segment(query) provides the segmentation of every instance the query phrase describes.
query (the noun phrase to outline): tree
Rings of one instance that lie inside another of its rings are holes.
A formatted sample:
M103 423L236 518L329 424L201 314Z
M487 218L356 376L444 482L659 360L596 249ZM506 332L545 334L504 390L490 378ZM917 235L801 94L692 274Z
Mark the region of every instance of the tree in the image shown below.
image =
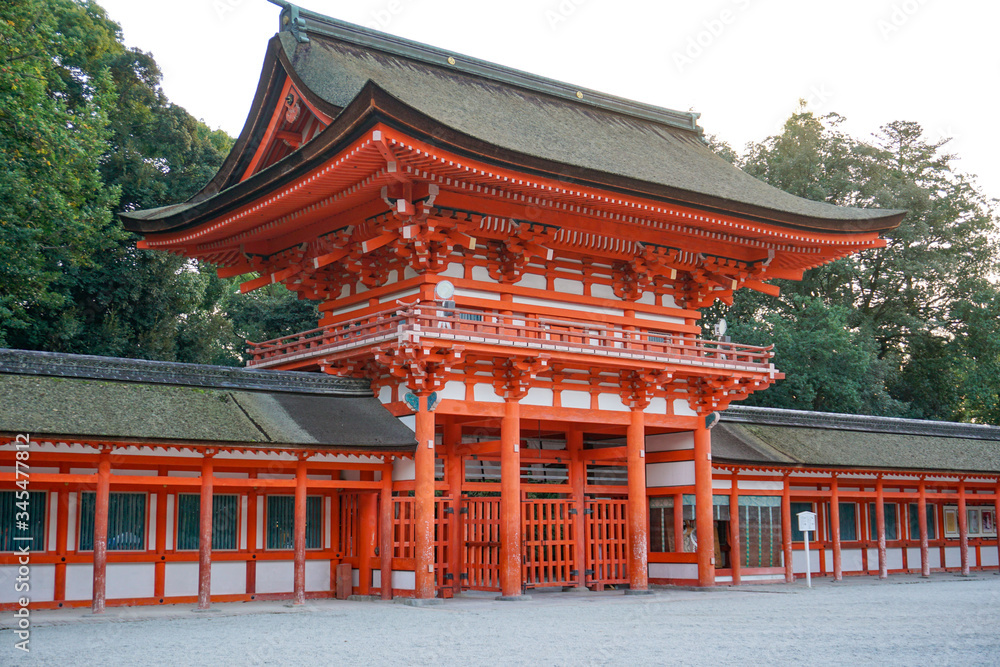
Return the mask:
M114 89L107 67L90 67L116 48L115 34L106 29L102 11L93 4L82 5L68 0L11 0L0 6L0 158L4 166L0 173L0 273L0 344L5 344L11 332L26 332L32 324L32 310L43 309L57 311L66 305L69 297L57 284L65 268L93 266L95 257L124 237L110 214L118 198L118 189L103 182L98 166L105 152L108 133L106 108L111 105Z
M802 108L787 121L781 134L749 147L737 164L759 178L800 196L842 205L904 209L908 212L899 228L886 234L887 247L865 252L807 272L801 282L780 281L783 295L776 299L756 294L739 294L731 309L714 308L710 316L722 314L753 329L754 321L779 322L804 341L814 335L816 316L799 320L810 309L827 308L829 324L843 315L843 326L865 350L870 343L876 364L846 366L861 374L840 379L804 370L807 386L865 379L881 383L859 410L874 414L892 414L935 419L984 419L1000 378L973 371L986 361L970 366L970 359L989 359L992 327L987 317L999 291L994 281L999 272L1000 256L994 236L997 220L996 206L979 192L969 178L951 170L952 156L943 151L946 141L927 141L918 123L889 122L871 142L855 140L839 130L844 118L834 114L819 118ZM853 393L826 386L815 395L837 397L825 410L859 412ZM759 402L785 401L784 392L772 390L761 395Z

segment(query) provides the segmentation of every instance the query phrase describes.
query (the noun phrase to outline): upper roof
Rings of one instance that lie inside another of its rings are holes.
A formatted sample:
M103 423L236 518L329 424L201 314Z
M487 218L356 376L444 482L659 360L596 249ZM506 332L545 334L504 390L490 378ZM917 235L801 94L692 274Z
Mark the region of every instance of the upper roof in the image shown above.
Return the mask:
M29 433L33 436L56 436L117 441L221 443L341 448L351 450L410 450L416 445L411 432L373 397L365 381L309 373L270 371L0 349L0 433Z
M931 471L1000 473L1000 427L981 425L736 406L721 413L721 421L712 431L713 461L721 463L752 463L766 465L842 468L846 469Z
M377 108L382 120L401 119L424 140L450 150L532 173L715 211L730 212L800 229L850 233L886 230L898 226L904 211L841 207L793 196L751 177L712 152L704 142L697 114L664 109L566 84L357 26L286 4L281 15L283 29L270 43L255 103L243 132L215 181L185 204L125 214L126 227L143 232L170 231L196 224L203 203L237 184L262 134L260 114L270 115L269 94L286 73L312 102L335 120L313 142L330 142L343 134L344 110L358 104L368 86L392 99ZM265 172L283 169L278 162L250 179L269 182Z

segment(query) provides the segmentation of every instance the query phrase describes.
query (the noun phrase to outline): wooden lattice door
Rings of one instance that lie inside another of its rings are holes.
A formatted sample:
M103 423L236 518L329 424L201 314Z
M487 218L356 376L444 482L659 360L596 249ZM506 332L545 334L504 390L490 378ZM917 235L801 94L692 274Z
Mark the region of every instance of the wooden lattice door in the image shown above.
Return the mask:
M522 580L527 587L550 586L570 586L576 584L575 543L576 538L572 513L574 502L570 500L531 499L522 502Z
M585 531L586 537L585 551L587 560L587 585L595 585L599 587L611 584L623 584L628 582L627 561L628 563L627 500L599 499L586 501Z

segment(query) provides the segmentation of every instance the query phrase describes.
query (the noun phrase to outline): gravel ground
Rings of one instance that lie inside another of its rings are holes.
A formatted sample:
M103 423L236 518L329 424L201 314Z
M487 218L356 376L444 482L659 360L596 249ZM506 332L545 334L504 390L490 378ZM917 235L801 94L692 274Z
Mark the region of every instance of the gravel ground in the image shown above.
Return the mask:
M295 609L273 602L219 604L211 612L195 613L190 607L112 608L100 618L84 610L34 611L29 655L15 649L9 612L0 617L0 665L137 665L476 664L504 665L671 664L759 664L1000 665L1000 576L987 572L966 578L944 573L927 580L899 575L882 582L868 577L849 578L841 583L817 578L811 591L803 583L706 590L658 589L653 596L624 596L619 592L534 592L531 601L499 602L484 594L467 594L438 606L414 607L384 602L322 600Z

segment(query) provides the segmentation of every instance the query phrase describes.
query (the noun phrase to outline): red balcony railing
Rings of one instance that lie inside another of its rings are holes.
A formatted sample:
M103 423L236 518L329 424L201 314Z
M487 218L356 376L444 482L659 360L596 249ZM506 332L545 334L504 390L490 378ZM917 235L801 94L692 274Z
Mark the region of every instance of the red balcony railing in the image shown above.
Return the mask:
M576 353L612 358L633 359L742 370L771 371L772 348L711 341L662 330L616 326L592 321L550 317L523 311L519 312L460 309L425 302L393 309L261 343L249 343L248 351L252 357L249 367L266 367L314 357L334 355L394 340L400 342L435 339L467 344L482 344L551 353Z

